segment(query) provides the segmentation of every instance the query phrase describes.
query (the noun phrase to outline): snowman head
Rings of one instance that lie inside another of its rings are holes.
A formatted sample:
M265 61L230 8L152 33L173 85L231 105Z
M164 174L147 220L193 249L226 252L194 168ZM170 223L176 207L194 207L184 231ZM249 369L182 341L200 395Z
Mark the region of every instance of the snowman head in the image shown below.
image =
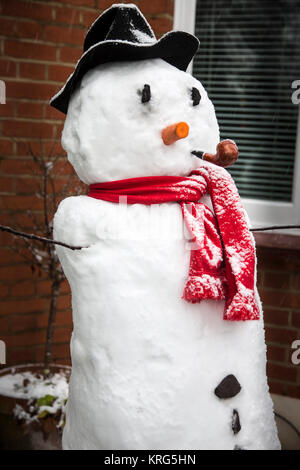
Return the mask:
M127 62L118 62L99 65L86 73L70 100L62 137L62 144L68 155L69 160L82 181L89 184L128 178L161 175L186 175L199 164L199 160L192 151L214 152L219 141L219 130L213 106L200 82L187 73L180 70L161 59L152 59ZM167 143L163 133L166 128L182 121L187 124L188 133L186 137Z

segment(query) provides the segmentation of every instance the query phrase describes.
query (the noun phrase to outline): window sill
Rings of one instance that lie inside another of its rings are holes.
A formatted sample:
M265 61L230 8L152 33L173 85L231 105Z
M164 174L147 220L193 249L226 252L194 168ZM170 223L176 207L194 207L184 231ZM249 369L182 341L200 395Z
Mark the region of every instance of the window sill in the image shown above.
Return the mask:
M284 233L271 233L263 232L265 233L255 232L254 236L257 247L263 247L270 248L291 250L296 251L294 250L300 251L300 235L291 235Z

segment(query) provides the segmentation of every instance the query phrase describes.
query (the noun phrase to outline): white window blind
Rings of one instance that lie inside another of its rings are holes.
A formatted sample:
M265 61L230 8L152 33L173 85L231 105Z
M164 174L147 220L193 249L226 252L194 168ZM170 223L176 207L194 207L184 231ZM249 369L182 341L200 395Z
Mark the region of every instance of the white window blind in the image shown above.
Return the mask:
M230 170L242 196L247 198L283 202L292 202L298 115L298 108L291 100L292 90L291 85L293 81L300 78L300 0L198 0L196 8L195 34L201 40L200 48L193 62L193 74L202 82L215 106L220 128L222 139L230 138L236 141L240 152L239 160Z

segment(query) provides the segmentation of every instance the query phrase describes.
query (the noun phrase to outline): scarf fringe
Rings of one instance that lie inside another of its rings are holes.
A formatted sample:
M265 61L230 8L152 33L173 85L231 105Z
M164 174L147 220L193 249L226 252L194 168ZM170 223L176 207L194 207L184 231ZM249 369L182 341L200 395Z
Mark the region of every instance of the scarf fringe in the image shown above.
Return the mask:
M193 303L197 303L201 301L206 299L215 300L224 300L226 297L226 288L225 277L218 275L215 276L210 274L203 274L200 276L189 276L188 280L186 284L182 298L187 301Z
M239 292L236 293L226 309L225 307L224 320L235 321L259 320L260 316L259 308L253 291L249 290L247 293Z

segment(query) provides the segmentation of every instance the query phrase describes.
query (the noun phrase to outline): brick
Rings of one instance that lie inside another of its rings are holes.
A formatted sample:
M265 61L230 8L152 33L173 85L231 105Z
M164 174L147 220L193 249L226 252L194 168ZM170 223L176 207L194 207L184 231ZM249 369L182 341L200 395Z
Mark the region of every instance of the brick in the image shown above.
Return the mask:
M42 39L43 35L43 26L37 22L33 21L17 21L16 25L17 35L22 38L26 38L31 39L38 40Z
M13 175L21 175L21 174L25 175L34 173L37 169L36 164L30 159L5 159L7 160L2 160L0 163L0 170L1 170L3 174L15 176Z
M45 351L45 347L43 344L42 346L38 346L34 348L34 361L39 363L44 361Z
M0 318L0 339L3 334L7 334L10 330L10 318L11 317L8 316Z
M11 178L0 177L0 194L3 193L12 192L13 190L13 179ZM1 255L0 257L0 264L1 262Z
M65 158L66 154L66 153L62 147L61 144L60 140L56 140L58 139L47 142L44 142L43 145L45 155L49 156L53 156L64 155ZM63 114L59 113L60 116Z
M48 306L48 302L44 299L34 299L28 300L9 300L0 302L0 315L17 314L21 314L32 313L36 312L39 313L45 311L46 307Z
M6 77L15 77L16 75L16 63L11 60L4 59L0 59L0 74L2 79Z
M49 65L48 68L48 79L52 81L61 82L65 82L69 76L74 70L74 67L72 67L61 65ZM62 114L58 115L61 116L61 115Z
M26 102L24 103L18 103L17 106L16 111L17 117L33 118L34 119L43 118L43 107L40 103Z
M38 295L44 295L49 296L51 292L51 290L52 282L49 280L45 280L37 283L37 291Z
M99 11L88 11L82 10L81 14L82 16L82 24L88 29L92 24L98 17L99 15Z
M292 326L300 329L300 313L298 312L292 312Z
M10 242L11 244L11 238L12 238L10 234L5 232L0 231L0 245L2 245L7 246ZM1 279L1 275L0 277Z
M33 282L27 281L25 282L20 282L12 286L11 287L11 296L19 296L26 297L31 296L35 294L35 286Z
M64 295L59 297L57 305L58 310L63 310L70 309L71 307L71 297L68 295Z
M24 265L22 266L18 266L0 267L0 280L18 280L27 279L32 277L32 272L29 265ZM12 242L12 238L10 235L10 242Z
M54 165L53 170L54 174L61 175L68 175L75 174L75 173L70 163L66 160L64 161L56 161Z
M30 330L34 330L36 327L36 315L20 315L16 316L11 317L11 331L14 332L22 332Z
M300 290L300 272L298 273L296 273L293 280L293 288L297 290Z
M53 358L56 359L70 359L70 348L69 343L65 343L67 344L53 344L52 350Z
M173 26L173 23L172 19L164 17L159 17L151 18L147 17L147 19L155 34L155 35L160 36L172 30Z
M292 272L300 270L300 258L298 252L293 253L292 251L286 252L286 250L282 251L278 249L274 250L274 249L259 248L258 246L257 250L258 264L259 269L279 271L285 271Z
M36 345L44 344L46 339L46 331L40 330L38 331L34 331L16 334L15 334L11 336L10 335L4 336L4 340L6 343L8 347L18 347L31 346L29 347Z
M278 382L275 382L271 380L270 379L269 384L270 393L282 395L286 395L286 385L282 383Z
M65 343L70 341L71 334L72 332L72 328L70 327L55 327L53 337L53 343Z
M56 46L42 44L34 42L30 42L10 40L6 40L4 44L4 50L6 55L14 57L30 59L39 60L52 61L56 61Z
M63 23L67 25L79 25L80 23L80 10L76 9L72 6L68 7L62 6L57 6L56 11L55 9L56 15L55 19L57 23Z
M36 327L40 329L43 328L47 328L49 320L49 312L45 313L44 313L36 315Z
M70 5L86 6L95 7L95 0L60 0L61 3L72 4Z
M32 161L32 157L31 154L38 155L42 153L42 143L40 142L28 141L19 141L21 142L17 142L17 147L16 154L17 156L26 157L30 157L30 164L35 166L35 174L38 170L38 166ZM32 172L33 168L29 168L30 173ZM27 158L26 162L28 162L29 161Z
M16 193L21 194L29 194L36 195L36 194L39 190L40 186L39 184L39 180L35 178L20 178L16 179Z
M37 198L36 196L24 196L26 195L19 196L15 196L17 195L11 196L9 195L5 197L5 206L6 210L42 210L43 208L43 202L41 198Z
M139 7L143 13L144 15L151 14L155 15L158 14L163 13L167 13L171 15L173 15L174 4L174 0L139 0Z
M15 21L11 19L4 18L0 16L0 35L3 36L14 36L15 34Z
M266 339L267 343L274 343L291 345L294 340L297 339L297 332L293 330L289 329L275 328L266 327L265 332L266 330Z
M20 17L39 20L45 20L50 21L52 18L52 6L44 2L43 3L39 2L38 5L36 2L32 2L16 0L10 0L2 2L2 15L9 16L16 18Z
M45 34L45 40L52 42L58 43L62 43L82 45L83 43L86 32L85 30L76 27L64 26L50 25L45 27L44 36Z
M14 213L13 216L14 223L18 228L22 230L24 229L28 230L29 227L31 231L33 226L37 225L39 218L39 214L32 214L32 216L27 215L29 214L21 213ZM24 255L28 255L27 249L21 250L20 245L18 245L18 252L14 251L12 254L12 261L16 263L24 262L25 257L24 259L23 253L24 251ZM21 242L21 240L18 241Z
M293 308L295 309L300 308L300 295L296 293L289 293L278 290L277 291L261 289L259 290L261 297L264 306L268 306L272 307L273 306L283 308Z
M70 327L72 326L72 310L70 309L71 310L59 311L57 312L55 320L55 325L66 325Z
M61 285L61 293L66 293L70 294L70 286L67 280L64 280Z
M15 110L15 106L14 103L10 102L6 102L5 104L0 104L0 117L10 118L14 117Z
M64 125L62 121L59 122L54 124L54 134L57 139L60 139L61 137Z
M28 348L25 349L23 348L19 349L15 349L9 350L8 360L10 365L15 365L25 363L29 363L33 362L33 350Z
M267 365L267 373L268 377L272 379L273 378L279 380L290 382L296 382L297 378L297 371L295 367L282 366L277 364L271 363L269 362Z
M285 362L286 354L286 350L285 348L271 345L268 345L267 348L267 357L269 361Z
M268 271L264 273L264 286L267 287L282 289L288 289L290 285L290 275L285 272L286 271L278 272L268 272Z
M0 139L0 157L9 156L13 154L13 144L10 138L9 140L5 139Z
M81 56L82 52L82 47L75 47L61 46L59 49L59 58L60 62L70 63L75 65Z
M52 125L44 122L35 122L33 123L29 121L13 121L7 120L2 123L3 135L5 136L16 137L47 138L51 138L53 135L53 129Z
M1 248L0 251L0 264L3 265L9 264L11 260L11 250L8 246L7 248Z
M277 325L283 325L288 326L289 320L289 312L287 311L283 311L272 309L265 308L264 311L264 319L265 323Z
M29 62L21 62L19 66L19 73L21 78L28 78L32 80L41 80L45 79L45 73L46 69L45 64L40 64Z
M48 102L53 95L55 94L59 87L57 85L45 83L34 83L22 81L16 81L12 82L7 82L7 96L11 98L25 99L32 100L43 100Z
M7 297L8 295L9 290L7 285L0 284L0 297Z
M68 181L73 177L64 178L62 177L57 177L55 181L54 182L55 191L57 195L61 194L65 196L66 196L66 190L69 195L70 189L73 189L72 186L70 188L71 182L72 181Z
M113 4L111 3L121 3L119 2L113 2L109 0L97 0L97 5L99 9L104 10L108 8ZM129 2L123 1L122 3L131 3Z

